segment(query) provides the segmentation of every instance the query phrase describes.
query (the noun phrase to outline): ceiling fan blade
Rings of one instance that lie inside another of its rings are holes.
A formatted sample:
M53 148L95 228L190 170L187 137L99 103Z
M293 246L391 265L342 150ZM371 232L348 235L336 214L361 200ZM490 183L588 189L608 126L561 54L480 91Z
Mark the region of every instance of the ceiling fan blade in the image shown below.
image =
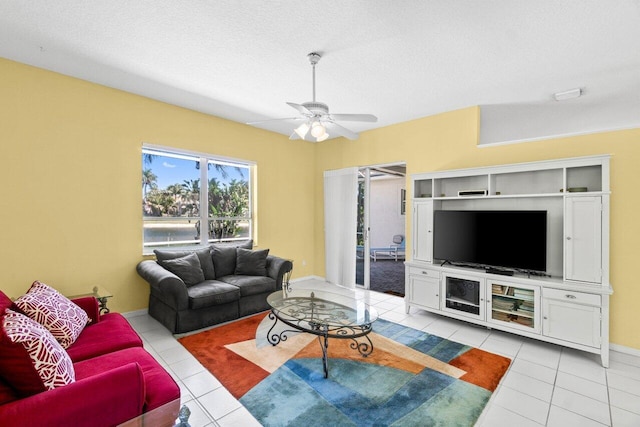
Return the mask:
M312 116L315 114L302 105L290 102L287 102L287 104L298 111L302 114Z
M253 125L277 121L281 121L294 120L292 121L308 120L308 118L304 117L292 117L288 118L268 119L265 120L250 122L245 123L248 125Z
M377 117L373 115L369 114L330 114L333 119L337 121L347 121L370 122L377 122Z
M347 138L351 140L356 140L359 136L358 134L336 123L332 122L323 122L328 132L332 136L342 136Z

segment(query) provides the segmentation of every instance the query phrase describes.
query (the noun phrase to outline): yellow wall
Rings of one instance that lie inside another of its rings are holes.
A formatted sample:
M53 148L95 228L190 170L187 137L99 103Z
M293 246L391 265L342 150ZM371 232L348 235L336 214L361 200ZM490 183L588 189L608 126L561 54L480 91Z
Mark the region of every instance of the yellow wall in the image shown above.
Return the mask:
M324 275L322 190L322 174L324 170L406 161L408 189L411 174L423 172L504 164L603 154L611 154L611 237L610 278L614 291L611 301L611 342L640 350L640 336L637 332L638 311L637 306L640 301L640 286L634 264L640 259L640 222L637 218L640 206L637 187L640 182L640 129L603 133L533 142L482 148L477 147L479 116L478 107L440 114L363 133L357 141L331 140L318 145L316 165L316 219L315 230L317 275ZM407 219L408 252L411 250L411 206L408 200Z
M67 294L90 290L94 284L101 284L116 295L108 305L119 312L146 308L149 288L134 270L142 258L141 175L141 146L144 142L249 160L257 162L258 188L259 247L270 248L271 253L293 259L295 277L310 275L314 272L313 220L315 209L312 189L314 185L313 144L292 143L287 137L17 63L0 59L0 182L4 183L0 203L1 243L0 248L0 289L13 298L23 294L35 279L41 280Z
M115 292L110 306L119 312L146 308L148 285L135 273L135 265L141 260L140 147L145 142L255 161L258 166L258 189L259 245L294 261L294 277L324 274L322 179L323 170L406 161L409 174L421 172L611 153L611 279L615 292L611 301L611 342L640 349L640 337L636 332L636 306L640 293L633 267L640 254L636 241L640 233L640 223L634 218L640 210L640 199L634 191L640 176L640 129L477 149L478 111L476 107L445 113L362 133L358 141L338 139L316 144L289 141L286 137L2 59L0 63L0 177L5 186L0 202L0 222L3 226L1 251L0 288L11 296L21 295L36 278L66 292L77 292L99 283ZM409 205L407 223L411 221Z

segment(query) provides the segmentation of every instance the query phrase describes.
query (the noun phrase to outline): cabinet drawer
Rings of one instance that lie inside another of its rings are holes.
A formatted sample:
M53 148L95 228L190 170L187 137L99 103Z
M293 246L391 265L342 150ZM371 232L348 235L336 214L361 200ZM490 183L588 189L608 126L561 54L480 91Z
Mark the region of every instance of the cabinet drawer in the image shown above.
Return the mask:
M544 298L547 298L588 305L597 306L601 306L601 296L599 295L564 290L552 289L544 289L543 294Z
M439 271L424 268L414 267L410 267L409 270L409 274L414 275L416 275L424 277L428 277L432 278L439 279L440 275Z

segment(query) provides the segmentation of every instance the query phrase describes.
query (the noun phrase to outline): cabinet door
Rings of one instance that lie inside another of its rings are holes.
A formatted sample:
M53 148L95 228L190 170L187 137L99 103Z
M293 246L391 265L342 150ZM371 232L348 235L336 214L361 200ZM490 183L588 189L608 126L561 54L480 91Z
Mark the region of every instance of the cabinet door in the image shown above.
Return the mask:
M485 279L476 276L456 275L443 274L442 283L443 300L441 309L444 311L481 320L485 320Z
M593 347L599 348L601 341L600 337L601 313L600 307L570 303L565 301L543 298L543 334L547 336Z
M410 302L419 305L435 309L440 309L439 294L440 281L438 279L409 276L409 294Z
M433 232L433 200L419 201L414 202L413 217L413 259L428 262L432 262Z
M564 263L565 279L569 280L592 283L601 283L602 277L602 206L601 197L566 197L564 230L565 236L564 245L565 249L564 253L565 257Z
M539 288L535 286L520 285L516 285L504 282L492 281L487 281L487 288L490 296L487 299L488 307L487 320L491 323L517 329L540 333L539 321Z

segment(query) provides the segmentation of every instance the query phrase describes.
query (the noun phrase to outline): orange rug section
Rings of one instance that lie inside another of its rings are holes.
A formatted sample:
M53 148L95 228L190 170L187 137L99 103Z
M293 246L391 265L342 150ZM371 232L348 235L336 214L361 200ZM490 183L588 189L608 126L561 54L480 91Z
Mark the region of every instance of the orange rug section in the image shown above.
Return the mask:
M257 327L265 316L265 313L261 313L226 325L221 326L199 333L177 339L185 348L198 359L200 363L220 381L224 384L233 396L238 399L257 384L269 375L269 373L251 362L224 347L228 344L254 339Z
M457 367L466 372L460 379L484 388L492 392L496 389L500 380L510 365L510 359L475 348L473 348L450 361L449 364ZM491 366L491 370L486 368Z

